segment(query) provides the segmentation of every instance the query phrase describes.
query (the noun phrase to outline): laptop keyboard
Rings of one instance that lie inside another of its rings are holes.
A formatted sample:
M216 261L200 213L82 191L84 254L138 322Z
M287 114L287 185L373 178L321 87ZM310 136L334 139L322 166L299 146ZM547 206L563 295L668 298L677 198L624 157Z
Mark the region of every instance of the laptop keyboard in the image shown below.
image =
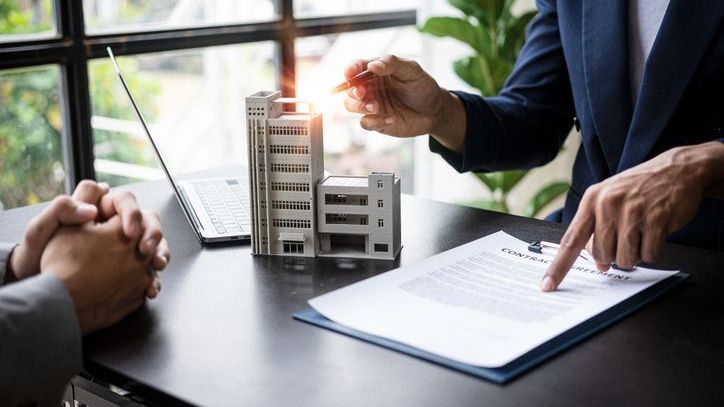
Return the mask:
M209 217L217 233L222 234L238 234L246 232L250 230L250 218L247 206L249 199L247 188L242 185L238 180L220 180L197 182L193 183L203 206Z

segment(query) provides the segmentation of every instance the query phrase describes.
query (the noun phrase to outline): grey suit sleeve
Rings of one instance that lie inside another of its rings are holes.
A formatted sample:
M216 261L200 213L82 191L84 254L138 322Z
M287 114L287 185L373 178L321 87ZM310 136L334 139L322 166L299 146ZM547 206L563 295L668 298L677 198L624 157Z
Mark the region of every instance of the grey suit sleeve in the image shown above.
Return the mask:
M57 405L68 382L82 368L82 337L71 297L62 283L54 275L42 274L0 288L0 399L3 405L34 404L41 405Z

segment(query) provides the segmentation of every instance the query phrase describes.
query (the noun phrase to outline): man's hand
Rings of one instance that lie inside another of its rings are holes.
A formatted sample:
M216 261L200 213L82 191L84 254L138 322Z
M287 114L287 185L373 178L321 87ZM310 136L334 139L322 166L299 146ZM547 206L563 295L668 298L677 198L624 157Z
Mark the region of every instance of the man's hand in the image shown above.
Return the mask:
M141 210L133 194L129 192L120 192L108 193L107 185L96 183L92 181L84 180L78 186L73 195L74 199L96 205L98 209L97 221L105 221L117 215L121 218L123 232L126 237L138 242L138 251L142 256L151 258L151 265L154 270L159 271L163 270L170 260L170 251L167 242L162 233L158 216L155 212ZM155 298L160 291L160 280L157 272L147 291L148 298Z
M417 62L399 58L392 54L372 61L357 60L345 69L344 76L349 78L367 69L376 75L376 78L348 90L344 103L347 110L354 113L361 113L360 123L363 128L394 136L404 137L431 134L445 146L459 152L462 150L465 131L465 110L457 97L439 86L435 80L421 68Z
M622 269L632 269L639 261L651 262L655 261L667 236L686 225L696 214L703 196L719 189L724 181L724 145L718 141L698 145L675 148L661 154L653 159L587 188L576 214L561 241L561 247L541 282L542 291L552 291L556 289L592 235L592 254L599 270L606 271L614 261Z
M103 221L118 214L121 219L125 236L133 241L139 241L138 250L142 256L152 257L152 265L155 270L162 270L166 267L170 255L168 245L161 232L160 223L156 214L141 211L133 195L127 192L109 194L108 184L85 180L80 182L72 197L59 196L35 218L29 223L22 241L12 252L6 277L7 282L26 278L40 272L40 260L43 249L57 228L62 225L79 225L93 221ZM160 290L160 280L156 277L149 286L147 294L149 298L154 298Z
M85 334L111 325L137 309L143 304L145 293L153 278L149 272L150 259L141 257L137 251L137 241L126 238L120 216L115 216L105 222L96 224L88 223L81 226L65 226L58 229L43 251L40 264L42 271L56 275L68 290L73 301L81 330Z
M41 255L47 243L60 225L80 225L94 220L98 214L98 210L95 205L77 201L65 195L57 197L37 216L30 221L27 226L21 242L12 252L6 276L6 281L20 280L36 274L40 271L40 261Z

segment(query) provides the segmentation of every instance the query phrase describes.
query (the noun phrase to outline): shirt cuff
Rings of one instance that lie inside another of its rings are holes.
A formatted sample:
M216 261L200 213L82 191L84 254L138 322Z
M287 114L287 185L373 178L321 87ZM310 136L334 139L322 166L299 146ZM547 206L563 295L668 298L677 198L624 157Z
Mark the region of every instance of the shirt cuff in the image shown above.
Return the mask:
M502 126L498 117L488 104L483 97L460 91L450 91L460 99L466 112L466 129L463 150L460 154L446 148L432 137L429 137L429 147L431 151L440 155L454 168L461 173L469 171L493 171L498 167L499 138L502 133Z
M12 252L17 245L16 243L8 243L0 242L0 285L2 285L5 280L5 276L8 270L10 256Z

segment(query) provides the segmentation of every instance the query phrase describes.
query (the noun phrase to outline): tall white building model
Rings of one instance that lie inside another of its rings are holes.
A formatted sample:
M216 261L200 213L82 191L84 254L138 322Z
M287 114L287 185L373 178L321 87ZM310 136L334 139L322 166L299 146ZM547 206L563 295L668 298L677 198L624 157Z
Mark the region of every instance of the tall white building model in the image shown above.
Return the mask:
M314 111L312 104L299 99L282 98L279 91L256 93L246 98L246 107L249 159L250 198L252 225L252 252L256 254L315 257L319 256L394 259L401 249L400 226L400 180L391 173L372 172L366 177L332 176L322 180L324 171L323 153L322 114ZM285 106L309 104L307 112L286 111Z

